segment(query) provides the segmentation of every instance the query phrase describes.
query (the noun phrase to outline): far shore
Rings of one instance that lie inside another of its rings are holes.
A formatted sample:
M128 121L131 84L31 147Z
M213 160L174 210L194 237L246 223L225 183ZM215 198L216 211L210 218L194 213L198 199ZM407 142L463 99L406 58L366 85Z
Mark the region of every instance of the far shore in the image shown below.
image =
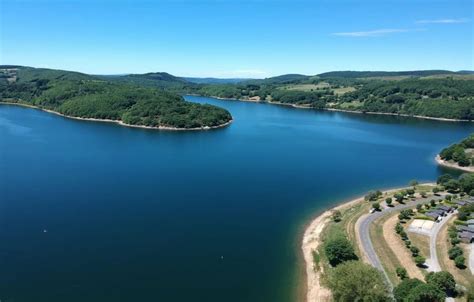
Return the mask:
M422 119L441 121L450 122L474 122L474 120L456 119L442 118L426 116L418 115L413 115L397 113L373 112L365 112L353 110L340 109L334 108L314 108L307 105L288 104L288 103L275 102L264 100L239 99L235 98L227 98L212 96L207 96L209 97L221 100L230 100L247 102L260 103L264 103L276 105L285 106L301 109L309 109L329 111L339 112L360 114L381 115L407 117ZM197 94L188 94L190 95L201 96Z
M437 155L435 159L438 164L445 167L461 170L467 172L469 172L474 173L474 167L472 166L462 167L464 166L459 166L457 163L445 161L446 160L441 159L440 155Z
M0 104L7 105L12 105L36 109L67 118L84 121L103 122L111 123L115 123L126 127L146 129L155 130L178 131L196 131L209 130L221 128L225 127L229 125L233 122L233 119L223 124L215 126L209 126L190 128L183 128L164 126L152 127L154 126L137 125L127 124L120 120L105 119L91 118L87 118L71 116L67 115L51 110L46 109L36 106L22 103L4 102L0 102Z
M324 229L331 219L333 212L337 210L341 211L362 202L366 202L363 195L361 196L338 205L323 212L312 219L305 229L301 245L302 250L305 263L305 272L303 280L306 286L305 302L318 301L331 301L331 292L321 284L321 271L314 271L314 264L312 252L313 250L317 250L321 243L321 235ZM409 188L406 185L405 187L386 189L382 191L383 194L390 193ZM422 183L417 186L435 185L435 183Z

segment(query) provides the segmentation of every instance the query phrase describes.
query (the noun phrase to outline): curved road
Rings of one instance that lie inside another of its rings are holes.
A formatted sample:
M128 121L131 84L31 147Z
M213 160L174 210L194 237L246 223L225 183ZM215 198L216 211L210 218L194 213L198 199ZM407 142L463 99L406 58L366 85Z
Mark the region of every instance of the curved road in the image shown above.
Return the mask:
M393 212L398 211L416 206L417 204L429 202L431 199L440 200L444 198L441 196L433 196L431 197L423 198L413 201L409 201L405 204L400 204L393 207L383 209L382 211L364 215L359 218L358 228L357 231L360 237L362 249L362 252L366 257L371 265L376 268L383 272L387 282L392 289L393 286L376 253L371 240L370 235L370 226L374 221L383 216Z
M452 212L447 215L447 216L443 218L441 222L435 224L435 225L431 231L430 238L430 258L428 271L438 272L442 270L441 269L437 255L436 245L437 239L437 237L441 228L446 224L452 215L456 213L457 212Z

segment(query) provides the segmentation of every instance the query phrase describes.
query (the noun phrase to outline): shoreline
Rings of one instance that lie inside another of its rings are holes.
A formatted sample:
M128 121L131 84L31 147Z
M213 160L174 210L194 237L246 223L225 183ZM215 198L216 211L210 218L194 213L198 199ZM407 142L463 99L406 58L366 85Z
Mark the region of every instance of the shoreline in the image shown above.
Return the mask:
M474 120L458 119L443 118L418 115L413 115L398 113L374 112L364 112L360 111L343 109L331 108L314 108L307 105L288 104L286 103L268 101L254 100L247 99L227 98L212 96L207 96L195 94L187 94L195 96L209 97L214 98L220 100L230 100L246 102L259 103L263 103L291 107L301 109L308 109L328 111L349 113L358 114L380 115L395 116L421 119L441 121L448 122L474 122Z
M183 128L164 126L153 127L153 126L138 125L134 125L125 123L121 120L104 119L94 118L87 118L71 116L67 115L51 110L32 105L20 103L6 102L0 101L0 105L11 105L23 107L40 110L49 113L57 115L63 117L76 120L85 121L99 122L114 123L125 127L145 129L154 130L177 131L203 131L216 129L223 128L229 125L234 121L232 119L223 124L215 126L209 126L189 128Z
M473 166L469 166L463 167L455 163L451 163L440 158L440 157L439 153L435 158L435 162L436 161L438 165L454 169L461 170L467 172L474 173L474 168Z
M312 218L308 223L304 225L304 231L300 249L303 254L304 266L304 273L301 277L302 281L301 290L303 293L303 285L305 290L304 297L306 302L319 301L331 301L331 291L320 284L322 270L314 271L314 265L312 251L317 249L322 244L321 239L322 232L331 219L332 213L336 210L340 211L353 206L361 202L365 202L364 196L360 196L338 204L328 209L324 210ZM402 187L382 189L382 194L391 193L408 188L410 186L406 186ZM429 185L433 185L436 183L430 182L419 183L418 186ZM361 235L356 232L357 242L353 244L359 244ZM365 260L365 255L361 255L362 259Z

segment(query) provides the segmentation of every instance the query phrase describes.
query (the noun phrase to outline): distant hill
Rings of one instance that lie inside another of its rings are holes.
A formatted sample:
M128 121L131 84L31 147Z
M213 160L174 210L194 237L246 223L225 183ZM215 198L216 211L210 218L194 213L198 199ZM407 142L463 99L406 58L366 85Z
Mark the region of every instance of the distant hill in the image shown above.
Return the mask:
M180 88L184 86L193 86L194 84L184 79L170 74L165 72L154 72L152 73L138 74L116 75L108 75L98 76L104 79L116 82L128 83L132 83L138 85L147 87L164 88Z
M472 70L463 70L456 72L459 74L471 75L474 75L474 71Z
M189 82L197 84L235 84L242 83L242 82L254 80L255 79L247 78L223 78L203 77L205 78L197 77L185 77L181 78Z
M278 76L263 79L259 80L253 80L247 81L248 83L257 84L287 84L306 80L310 79L312 76L305 75L299 74L286 74Z
M389 71L337 71L329 72L318 74L319 77L324 78L359 78L382 77L407 76L420 77L426 76L441 75L452 74L456 74L456 72L445 70L420 70L418 71L393 71L395 72Z

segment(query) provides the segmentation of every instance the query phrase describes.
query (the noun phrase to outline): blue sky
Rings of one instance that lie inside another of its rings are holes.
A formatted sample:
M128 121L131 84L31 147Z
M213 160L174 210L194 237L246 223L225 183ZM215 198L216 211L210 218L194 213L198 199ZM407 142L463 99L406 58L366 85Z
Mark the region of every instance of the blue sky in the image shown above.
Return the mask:
M182 76L251 77L264 77L288 73L314 74L335 70L361 70L474 69L473 0L414 0L340 1L336 0L290 1L279 0L239 1L190 1L116 1L34 0L24 1L0 0L0 64L13 64L73 70L97 74L137 73L157 71L165 71Z

